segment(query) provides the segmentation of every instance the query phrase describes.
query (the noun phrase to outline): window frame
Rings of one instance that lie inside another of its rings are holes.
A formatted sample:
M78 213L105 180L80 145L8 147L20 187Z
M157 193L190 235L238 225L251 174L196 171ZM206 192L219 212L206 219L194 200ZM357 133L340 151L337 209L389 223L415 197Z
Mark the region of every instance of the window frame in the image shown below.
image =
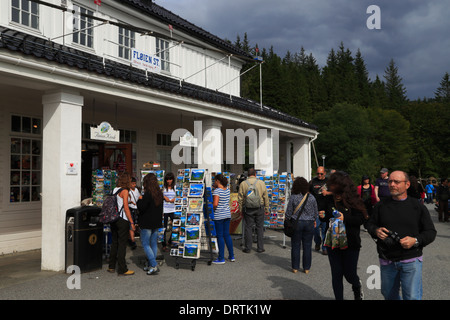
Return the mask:
M170 73L170 42L164 39L156 37L156 56L160 58L161 64L161 70Z
M42 200L40 195L42 191L42 118L40 117L26 115L10 114L10 121L9 152L8 181L9 198L8 203L13 206L24 205L41 204ZM13 125L14 118L20 118L20 126ZM28 190L28 198L23 200L25 190ZM24 125L30 126L30 128L25 130ZM17 166L13 163L17 160Z
M131 60L132 56L132 49L135 48L136 40L136 36L135 31L130 30L119 26L118 31L118 57L127 60Z
M80 13L86 14L94 16L94 11L88 8L78 4L73 3L73 9L75 12L73 16L73 24L72 44L76 44L85 48L94 49L94 19L92 18L81 16Z
M38 3L27 0L11 0L11 6L10 11L11 17L10 21L24 27L29 28L36 31L40 31L40 8ZM24 23L24 14L27 14L28 23ZM14 19L16 15L13 13L18 10L18 21ZM24 8L24 3L28 3L28 9L26 12ZM33 16L36 20L36 26L33 26ZM14 2L18 3L19 7L15 6ZM32 10L34 6L35 10Z

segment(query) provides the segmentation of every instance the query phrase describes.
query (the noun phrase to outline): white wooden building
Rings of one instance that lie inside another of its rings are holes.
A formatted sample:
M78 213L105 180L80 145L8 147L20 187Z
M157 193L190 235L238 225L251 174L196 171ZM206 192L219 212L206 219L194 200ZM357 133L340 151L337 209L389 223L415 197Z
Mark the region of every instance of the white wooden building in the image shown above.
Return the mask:
M64 231L66 210L79 205L82 198L89 196L90 172L97 167L116 162L118 153L125 156L128 170L136 176L145 162L156 161L168 172L192 165L173 163L172 152L178 141L171 141L176 129L185 129L195 135L195 129L201 134L199 145L206 149L214 147L214 162L206 161L206 156L199 154L197 158L202 164L192 164L213 171L242 172L242 164L226 160L237 147L226 146L225 138L230 131L236 133L269 132L248 142L251 152L268 155L255 157L254 167L271 173L275 170L292 172L297 176L311 177L311 142L319 134L315 126L266 106L241 98L239 76L243 65L253 59L247 53L148 0L103 0L100 7L92 1L50 0L0 0L0 178L0 254L42 248L42 270L64 270ZM120 131L120 140L114 143L91 139L90 128L105 121ZM131 60L135 58L159 63L157 70L144 70ZM219 145L211 136L225 137ZM69 164L77 168L69 174ZM194 123L203 125L199 130Z

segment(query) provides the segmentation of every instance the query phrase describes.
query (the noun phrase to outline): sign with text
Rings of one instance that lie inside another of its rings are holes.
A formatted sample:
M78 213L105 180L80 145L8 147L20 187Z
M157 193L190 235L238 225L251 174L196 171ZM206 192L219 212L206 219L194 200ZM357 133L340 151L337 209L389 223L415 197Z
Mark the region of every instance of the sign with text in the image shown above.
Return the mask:
M156 73L160 73L161 71L161 62L160 58L154 55L149 54L133 48L132 51L131 64L135 67L143 69L147 69L148 71Z
M90 128L91 134L91 139L95 140L99 140L115 142L119 142L120 140L120 131L118 130L114 130L114 128L107 122L102 122L99 126Z

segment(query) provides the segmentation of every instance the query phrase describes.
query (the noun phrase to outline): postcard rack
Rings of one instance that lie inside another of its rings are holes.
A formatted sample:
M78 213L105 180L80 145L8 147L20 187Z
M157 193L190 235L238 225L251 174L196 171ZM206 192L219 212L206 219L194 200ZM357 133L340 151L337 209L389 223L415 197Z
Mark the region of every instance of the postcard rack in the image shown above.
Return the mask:
M206 260L208 265L211 265L213 259L212 236L213 225L205 206L207 195L205 184L206 169L179 169L177 173L176 190L175 211L171 234L172 247L169 255L175 258L175 266L178 270L181 264L186 264L190 265L192 271L195 271L196 264L198 260Z

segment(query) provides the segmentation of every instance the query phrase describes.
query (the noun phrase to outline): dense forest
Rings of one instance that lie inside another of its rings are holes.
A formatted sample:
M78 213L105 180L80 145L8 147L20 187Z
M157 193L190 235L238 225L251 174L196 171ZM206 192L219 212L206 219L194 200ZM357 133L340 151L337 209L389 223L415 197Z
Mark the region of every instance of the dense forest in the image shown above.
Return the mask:
M437 86L434 97L409 101L406 95L407 90L403 84L394 60L387 65L384 74L371 80L362 54L359 50L354 54L341 43L340 48L330 50L325 67L319 67L312 53L307 55L303 48L297 53L287 52L284 59L274 53L273 46L268 50L250 46L246 33L242 41L238 35L235 45L253 55L259 55L263 58L262 69L263 104L277 109L319 126L319 138L314 142L319 164L323 163L320 155L326 155L326 167L347 171L358 185L362 175L367 174L373 179L379 177L379 170L383 167L393 170L404 170L410 174L425 179L431 176L439 178L450 176L450 84L449 73L445 72L442 79L436 79ZM241 91L242 96L256 101L260 101L260 75L257 68L241 76ZM242 72L254 66L254 63L247 63Z

